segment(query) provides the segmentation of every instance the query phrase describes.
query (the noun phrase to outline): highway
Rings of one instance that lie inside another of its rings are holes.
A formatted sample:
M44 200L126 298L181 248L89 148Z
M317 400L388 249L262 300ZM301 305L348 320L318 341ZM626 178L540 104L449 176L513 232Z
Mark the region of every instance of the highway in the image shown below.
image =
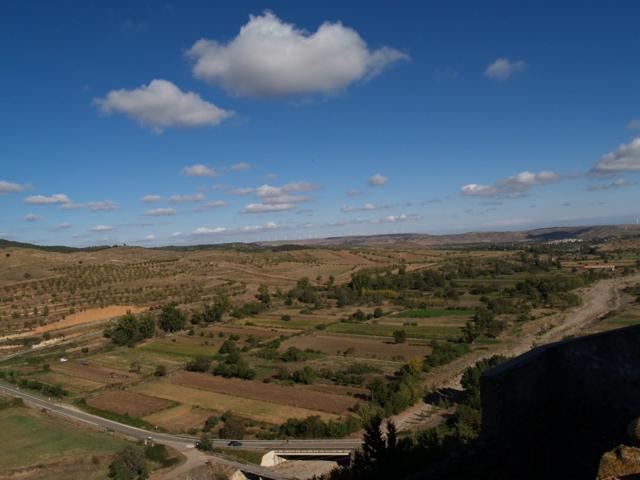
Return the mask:
M131 426L101 417L87 413L71 405L53 402L49 399L27 392L15 386L0 382L0 394L20 398L28 404L68 419L100 429L121 434L139 440L151 440L156 443L164 444L185 453L194 448L197 437L182 435L176 435L147 430ZM282 450L290 449L299 450L305 449L316 450L357 449L361 444L361 439L323 439L303 440L294 439L290 440L242 440L242 449L259 450L266 451L275 449ZM265 479L284 480L291 478L277 474L266 468L234 461L221 456L206 454L209 459L213 461ZM213 439L214 447L227 447L229 440Z

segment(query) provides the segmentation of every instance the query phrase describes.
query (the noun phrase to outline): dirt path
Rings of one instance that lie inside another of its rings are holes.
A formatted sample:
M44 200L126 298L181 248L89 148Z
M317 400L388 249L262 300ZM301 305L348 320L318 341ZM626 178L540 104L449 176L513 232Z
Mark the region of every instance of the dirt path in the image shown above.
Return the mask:
M600 281L582 289L578 293L583 300L580 306L550 316L527 325L526 331L521 335L495 348L476 351L439 368L428 374L426 384L434 388L447 388L460 389L460 380L464 370L485 358L495 355L516 356L526 352L534 347L560 340L569 335L574 335L612 311L619 309L622 304L620 291L628 286L640 282L640 273L631 276ZM423 401L392 417L399 430L409 430L431 424L434 408Z

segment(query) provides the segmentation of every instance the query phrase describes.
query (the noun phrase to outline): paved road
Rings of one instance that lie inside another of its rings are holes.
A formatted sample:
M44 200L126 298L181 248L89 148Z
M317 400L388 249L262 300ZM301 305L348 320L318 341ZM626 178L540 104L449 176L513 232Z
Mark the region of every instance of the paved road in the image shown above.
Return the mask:
M150 437L157 443L168 445L184 453L194 449L195 437L154 432L120 423L84 412L70 405L57 403L47 399L22 390L15 386L0 382L0 393L19 398L31 405L72 420L105 430L116 432L140 440L144 440ZM355 449L361 445L361 439L319 439L315 440L242 440L242 449L262 450L285 449L333 450L340 449ZM223 457L207 454L208 458L215 462L253 474L276 480L285 480L292 477L284 476L273 472L268 469L254 465L236 462ZM228 440L218 440L213 441L215 447L227 447Z

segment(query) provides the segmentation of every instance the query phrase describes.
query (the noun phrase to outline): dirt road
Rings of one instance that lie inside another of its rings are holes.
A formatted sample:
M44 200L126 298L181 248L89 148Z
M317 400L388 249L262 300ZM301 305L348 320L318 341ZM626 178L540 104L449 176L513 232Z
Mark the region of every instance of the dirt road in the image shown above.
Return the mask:
M523 334L495 348L476 351L439 368L428 374L427 385L436 388L447 388L460 389L460 381L463 371L480 360L495 355L516 356L526 352L534 347L560 340L569 335L575 335L588 326L596 322L608 313L621 307L621 290L640 281L640 273L631 276L600 281L582 289L578 293L583 300L580 306L550 316L527 325ZM420 402L392 418L399 430L409 430L428 425L433 423L433 406Z

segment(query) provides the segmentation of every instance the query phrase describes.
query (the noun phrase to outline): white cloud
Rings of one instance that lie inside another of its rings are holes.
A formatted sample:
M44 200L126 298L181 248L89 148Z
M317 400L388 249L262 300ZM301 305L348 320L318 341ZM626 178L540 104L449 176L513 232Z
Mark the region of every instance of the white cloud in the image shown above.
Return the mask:
M368 183L371 186L379 186L383 185L387 183L389 179L385 176L379 173L375 174L369 178Z
M360 195L362 193L357 189L351 189L346 192L347 197L348 196L351 197Z
M260 225L242 226L244 227L237 228L215 227L216 228L202 227L196 228L192 233L192 235L202 236L207 235L231 235L242 234L257 233L274 230L281 228L280 225L274 222L267 222L267 223Z
M87 204L87 208L92 211L113 211L119 209L119 205L115 202L110 200L95 202L91 202Z
M23 220L28 221L34 221L43 220L41 219L45 218L40 215L32 213L29 213L23 217Z
M248 23L241 28L239 34L226 45L213 40L203 39L196 42L186 54L194 61L193 72L197 78L220 86L232 94L248 96L282 96L296 94L330 93L343 89L353 82L375 76L391 63L410 58L407 54L389 47L384 47L371 51L356 31L341 24L325 22L312 34L282 21L270 11L258 16L250 16Z
M114 230L114 227L107 225L97 225L93 227L90 230L94 232L106 232Z
M169 198L170 202L175 203L195 202L204 201L205 197L203 193L199 192L191 195L173 195Z
M343 212L348 213L353 212L372 211L384 209L388 209L394 206L390 204L381 205L377 205L372 203L366 203L361 206L343 206L340 210Z
M155 209L147 210L144 215L151 216L170 216L175 215L176 211L175 209L171 208L157 208Z
M188 166L183 169L183 174L187 176L208 177L213 177L217 176L217 172L212 168L202 164L196 164L194 165Z
M184 92L171 82L160 79L154 79L148 84L132 90L121 89L108 92L105 98L97 98L92 101L104 114L122 113L136 120L142 125L150 127L155 131L159 133L168 127L188 127L214 126L231 116L234 112L224 110L211 103L205 101L197 94L193 92Z
M526 170L515 175L497 181L492 185L486 185L473 183L465 185L461 188L461 194L468 196L491 196L512 197L514 198L523 196L530 189L537 185L542 185L554 182L560 180L560 176L554 172L550 171L544 171L537 173L533 173Z
M21 184L0 180L0 195L4 195L21 191L28 189L29 185L25 184Z
M237 172L244 171L246 171L252 168L252 164L245 162L241 162L239 163L233 164L229 166L229 170Z
M270 181L274 180L278 178L278 175L275 173L269 173L264 176L264 178L265 180Z
M203 212L218 208L220 208L228 206L228 203L223 200L217 200L213 201L207 202L198 207L193 210L196 212Z
M497 195L498 191L496 187L488 185L479 184L471 183L473 184L468 184L461 187L461 194L469 196L492 196Z
M151 242L156 240L156 238L155 234L150 234L146 236L141 240L144 242Z
M606 154L602 156L596 165L592 170L592 173L601 174L606 174L627 171L640 171L640 136L626 144L622 144L614 151Z
M422 216L417 214L403 214L397 215L391 215L383 217L376 221L372 221L372 223L392 223L418 220L422 218Z
M242 212L243 213L265 213L280 212L289 210L293 209L296 205L289 203L272 204L258 203L253 203L246 205Z
M64 204L71 203L70 198L65 194L54 194L50 196L38 195L29 196L24 199L24 203L28 204L39 205L60 204Z
M62 222L55 227L55 230L64 230L68 229L72 227L72 224L68 222Z
M162 200L162 196L153 194L149 194L141 198L141 202L146 203L156 203Z
M488 65L484 73L487 78L500 81L505 80L514 75L522 72L527 69L527 63L524 61L511 61L506 58L499 58Z

